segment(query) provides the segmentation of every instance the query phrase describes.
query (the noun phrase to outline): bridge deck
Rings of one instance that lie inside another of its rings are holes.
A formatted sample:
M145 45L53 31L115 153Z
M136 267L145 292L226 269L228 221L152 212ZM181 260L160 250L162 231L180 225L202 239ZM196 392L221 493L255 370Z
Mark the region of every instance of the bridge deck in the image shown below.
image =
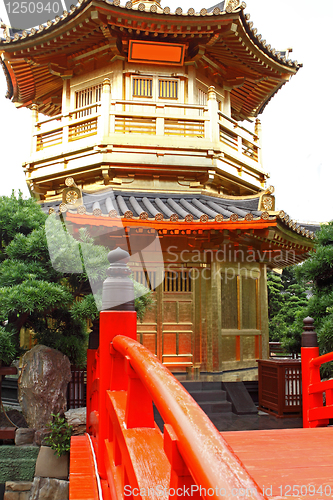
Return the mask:
M288 429L253 431L222 432L223 436L238 456L254 479L268 497L285 497L291 500L298 498L315 500L333 498L333 445L333 427L323 427L310 429Z

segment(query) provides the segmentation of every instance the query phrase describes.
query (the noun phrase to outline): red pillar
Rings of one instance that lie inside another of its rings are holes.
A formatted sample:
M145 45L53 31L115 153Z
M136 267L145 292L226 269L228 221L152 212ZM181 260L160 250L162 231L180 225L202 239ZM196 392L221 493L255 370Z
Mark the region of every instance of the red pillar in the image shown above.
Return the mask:
M301 361L302 367L302 391L303 413L303 428L315 427L319 424L315 422L310 424L308 416L309 407L315 402L313 398L318 398L318 395L309 397L308 391L310 382L310 360L319 356L319 349L317 339L317 335L313 328L314 320L308 317L303 320L304 326L304 330L302 336ZM312 374L312 378L311 383L320 382L320 375L318 369L317 372Z
M102 478L106 480L105 461L105 441L108 437L109 426L108 417L106 406L106 394L111 386L111 378L113 365L113 361L111 355L111 342L116 335L124 335L136 340L137 324L137 316L135 311L102 311L100 314L100 335L99 358L100 369L99 392L99 427L97 439L98 448L97 453L97 458L99 473Z

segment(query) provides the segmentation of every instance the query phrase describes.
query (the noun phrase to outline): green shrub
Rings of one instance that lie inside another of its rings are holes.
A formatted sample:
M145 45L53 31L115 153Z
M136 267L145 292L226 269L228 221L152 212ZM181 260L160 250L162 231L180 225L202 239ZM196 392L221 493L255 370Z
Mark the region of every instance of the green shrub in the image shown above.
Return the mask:
M70 451L70 443L72 432L72 426L69 425L64 417L59 413L57 414L52 414L53 420L48 426L51 431L50 435L45 438L45 441L51 448L59 457L66 454Z

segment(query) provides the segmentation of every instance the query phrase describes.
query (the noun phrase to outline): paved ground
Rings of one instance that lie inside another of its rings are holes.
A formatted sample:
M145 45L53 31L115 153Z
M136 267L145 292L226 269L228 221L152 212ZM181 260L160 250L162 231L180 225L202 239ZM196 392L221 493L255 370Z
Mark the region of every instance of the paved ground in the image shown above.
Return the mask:
M277 500L283 498L294 500L300 499L305 500L333 499L333 477L332 473L333 459L333 451L332 447L333 427L320 427L322 428L302 429L265 430L250 432L222 432L223 436L242 462L250 474L264 492L268 498ZM250 495L245 498L256 498Z

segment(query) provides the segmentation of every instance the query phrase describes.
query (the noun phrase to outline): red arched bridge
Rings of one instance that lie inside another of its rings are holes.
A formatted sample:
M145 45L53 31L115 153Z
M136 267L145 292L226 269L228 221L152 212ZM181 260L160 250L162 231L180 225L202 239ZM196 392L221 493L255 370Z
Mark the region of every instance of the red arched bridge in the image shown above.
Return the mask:
M179 500L202 498L206 500L243 499L291 499L324 499L333 497L333 453L332 448L333 428L326 426L333 415L333 380L321 382L319 370L322 363L333 361L333 353L319 357L315 334L311 328L313 320L305 319L302 353L303 401L303 429L228 432L221 434L202 410L166 367L161 364L152 353L136 341L136 312L130 311L101 311L99 349L88 349L87 370L87 435L72 437L70 460L70 500ZM154 421L153 402L157 408L164 422L163 434ZM323 406L323 393L327 395Z

